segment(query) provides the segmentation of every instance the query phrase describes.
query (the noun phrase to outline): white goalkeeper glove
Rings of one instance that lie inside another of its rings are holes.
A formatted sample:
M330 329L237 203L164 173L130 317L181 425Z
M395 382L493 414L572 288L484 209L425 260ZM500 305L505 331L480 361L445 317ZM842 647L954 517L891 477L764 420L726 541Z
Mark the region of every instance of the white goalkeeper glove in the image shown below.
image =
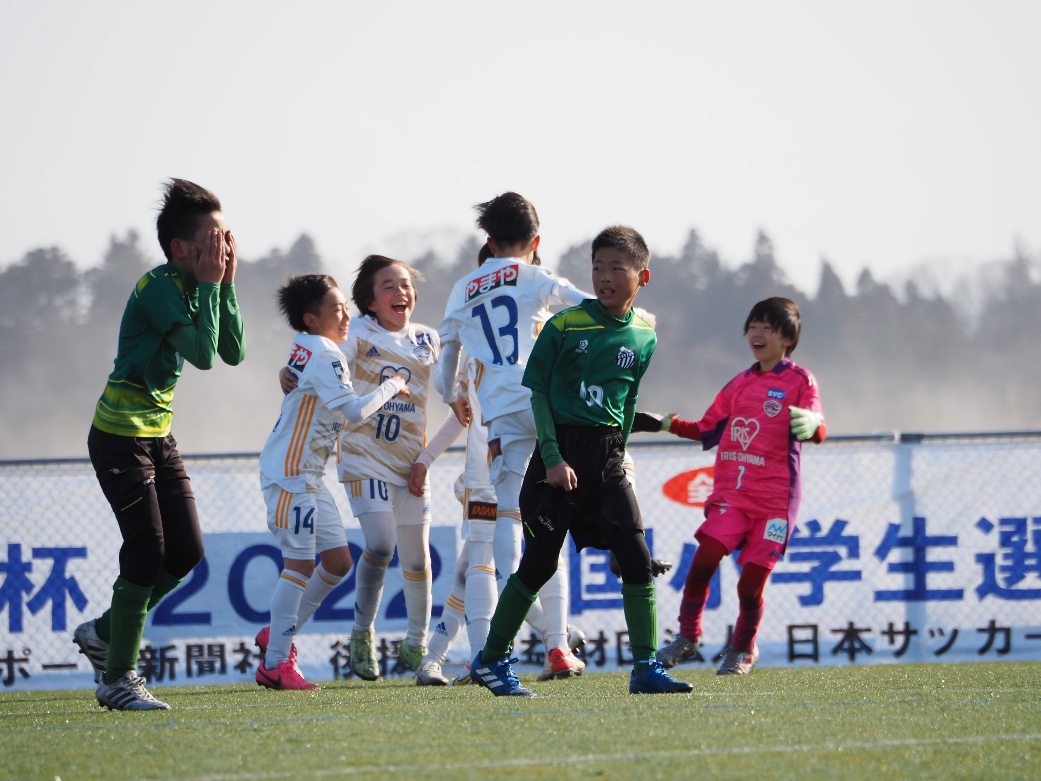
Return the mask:
M793 406L789 406L791 421L791 431L796 440L803 441L810 439L821 425L823 420L821 415L809 409L800 408Z

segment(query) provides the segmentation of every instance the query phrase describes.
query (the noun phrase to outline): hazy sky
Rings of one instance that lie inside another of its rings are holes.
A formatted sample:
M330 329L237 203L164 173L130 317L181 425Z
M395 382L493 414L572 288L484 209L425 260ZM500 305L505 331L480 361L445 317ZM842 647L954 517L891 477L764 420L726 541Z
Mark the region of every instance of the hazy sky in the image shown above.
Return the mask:
M886 275L924 260L985 260L1008 255L1016 237L1032 252L1041 245L1041 2L439 3L263 3L259 2L65 3L0 1L0 263L11 262L33 247L59 245L83 265L97 263L111 233L135 227L158 258L152 227L159 182L169 176L187 177L217 192L245 257L257 257L307 231L325 257L339 264L355 263L362 252L401 245L388 239L402 231L469 230L474 203L512 188L536 203L550 258L610 223L627 222L642 231L655 251L675 252L692 226L731 263L748 258L758 228L773 237L780 261L798 283L814 289L822 255L849 281L865 263Z

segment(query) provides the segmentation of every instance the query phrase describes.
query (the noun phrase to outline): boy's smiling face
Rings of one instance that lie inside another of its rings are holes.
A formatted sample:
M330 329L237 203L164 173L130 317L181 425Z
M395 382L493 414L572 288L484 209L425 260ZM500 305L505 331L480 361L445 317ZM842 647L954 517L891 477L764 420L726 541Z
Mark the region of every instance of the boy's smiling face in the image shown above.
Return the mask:
M761 371L769 371L778 365L786 355L787 349L793 344L793 340L785 337L768 323L756 321L749 324L746 334L747 339L754 356L758 360Z
M594 256L592 266L592 277L593 291L600 303L614 316L620 318L624 317L631 307L639 288L649 283L649 269L637 270L634 260L626 251L613 247L601 247Z
M416 303L416 294L409 269L398 263L394 263L378 271L374 278L374 291L375 301L370 307L370 313L375 315L380 325L390 331L399 331L408 327L411 315Z
M350 319L347 302L343 294L338 288L334 287L327 291L320 304L317 313L308 312L303 315L304 322L313 334L325 337L337 344L342 344L347 338Z

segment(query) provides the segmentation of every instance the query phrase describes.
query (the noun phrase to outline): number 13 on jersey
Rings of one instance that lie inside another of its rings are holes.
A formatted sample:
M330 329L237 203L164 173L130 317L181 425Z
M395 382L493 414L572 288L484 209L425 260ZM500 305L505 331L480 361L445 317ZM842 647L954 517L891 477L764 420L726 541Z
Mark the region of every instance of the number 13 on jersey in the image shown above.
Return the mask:
M507 295L501 295L492 299L490 303L493 310L497 308L505 308L509 319L507 324L498 328L498 337L508 337L512 339L512 351L506 355L506 362L510 365L516 365L519 356L518 311L517 305L513 298ZM499 347L485 304L481 303L472 309L471 316L479 318L484 333L493 356L493 363L497 365L503 365L503 355Z

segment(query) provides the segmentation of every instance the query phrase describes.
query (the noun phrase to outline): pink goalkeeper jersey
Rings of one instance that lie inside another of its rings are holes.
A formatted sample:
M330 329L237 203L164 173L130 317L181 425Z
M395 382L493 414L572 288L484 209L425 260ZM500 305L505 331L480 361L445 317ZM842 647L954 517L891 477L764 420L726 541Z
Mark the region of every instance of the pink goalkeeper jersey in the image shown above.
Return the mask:
M713 504L729 505L757 518L789 520L788 534L794 527L801 495L800 444L791 434L789 406L808 408L822 415L817 383L810 372L786 358L770 372L759 373L754 366L737 376L724 387L702 419L697 424L705 450L718 445L714 471L714 490L705 504L706 515Z

